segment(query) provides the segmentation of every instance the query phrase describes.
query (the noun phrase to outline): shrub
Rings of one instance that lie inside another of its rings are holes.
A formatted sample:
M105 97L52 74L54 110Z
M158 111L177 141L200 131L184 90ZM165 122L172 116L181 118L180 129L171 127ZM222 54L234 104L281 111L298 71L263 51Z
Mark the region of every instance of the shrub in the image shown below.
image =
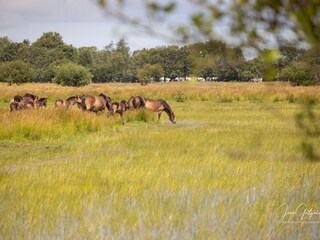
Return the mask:
M55 76L53 80L55 83L60 84L66 86L82 86L87 85L91 82L92 76L92 74L84 67L77 64L71 63L65 63L55 68Z
M316 65L311 65L305 62L294 62L282 70L279 75L279 80L283 80L288 81L294 86L306 86L319 85L320 81L319 80L319 67Z
M33 68L28 64L20 60L15 61L0 63L0 80L5 82L12 83L19 83L32 82L35 78L35 72Z

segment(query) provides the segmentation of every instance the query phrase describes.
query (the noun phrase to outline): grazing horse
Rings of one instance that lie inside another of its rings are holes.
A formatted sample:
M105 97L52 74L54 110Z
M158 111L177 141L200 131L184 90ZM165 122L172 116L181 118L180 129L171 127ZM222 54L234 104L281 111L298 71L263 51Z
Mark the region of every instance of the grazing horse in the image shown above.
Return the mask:
M23 97L23 99L29 99L27 100L32 99L30 100L34 101L38 99L38 96L28 93L26 93Z
M10 100L10 104L13 102L20 102L24 99L23 98L22 96L17 95L15 96Z
M122 104L124 107L125 111L129 110L129 105L127 101L125 100L123 100L119 103Z
M174 124L176 123L175 116L172 110L166 101L161 99L159 100L144 99L145 104L145 108L153 111L158 112L158 119L160 119L162 112L165 111L169 117L170 121Z
M34 102L30 100L23 100L19 102L15 102L15 101L10 103L10 112L15 111L21 110L24 109L34 109L35 105L34 107Z
M34 101L34 104L35 108L39 108L46 107L47 105L47 98L43 98L45 97L41 98L37 100Z
M88 95L84 96L81 97L81 106L84 111L91 111L96 113L100 111L104 111L106 107L108 109L111 115L114 115L114 112L112 106L112 102L110 97L105 95L102 93L100 93L97 97Z
M18 95L14 96L10 101L10 103L15 102L20 102L24 100L30 101L34 101L33 102L37 100L38 98L37 96L27 93L23 96L23 97Z
M132 96L128 101L128 105L129 109L136 109L141 108L145 106L145 102L143 97L139 96Z
M126 100L124 100L119 103L117 102L113 102L112 104L112 108L114 112L119 114L120 115L122 120L122 124L124 125L123 117L123 113L128 110L128 104Z
M82 100L80 96L76 95L74 96L72 96L65 100L61 99L57 99L54 104L54 105L56 108L59 107L66 107L67 109L75 104L76 104L81 107L81 100Z

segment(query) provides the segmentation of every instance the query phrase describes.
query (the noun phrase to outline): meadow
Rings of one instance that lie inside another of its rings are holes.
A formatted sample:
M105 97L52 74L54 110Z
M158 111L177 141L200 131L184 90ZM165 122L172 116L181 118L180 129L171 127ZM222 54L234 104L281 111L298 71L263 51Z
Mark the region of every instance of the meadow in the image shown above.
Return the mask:
M0 239L320 239L320 189L319 180L320 162L307 159L302 148L304 142L311 143L317 152L320 144L320 137L309 136L297 126L297 115L304 111L306 102L313 101L315 114L320 114L320 87L293 87L286 83L233 83L180 82L176 83L160 83L147 85L111 83L107 84L92 84L83 88L63 87L52 84L26 84L18 86L0 85ZM163 98L169 103L176 115L177 124L171 124L164 112L159 122L156 114L143 110L124 113L125 125L122 125L120 117L83 112L75 107L71 110L53 109L53 101L58 98L66 98L75 94L99 94L101 91L116 101L129 98L133 95L140 95L154 99ZM9 112L9 101L12 96L28 92L48 98L49 104L48 109Z

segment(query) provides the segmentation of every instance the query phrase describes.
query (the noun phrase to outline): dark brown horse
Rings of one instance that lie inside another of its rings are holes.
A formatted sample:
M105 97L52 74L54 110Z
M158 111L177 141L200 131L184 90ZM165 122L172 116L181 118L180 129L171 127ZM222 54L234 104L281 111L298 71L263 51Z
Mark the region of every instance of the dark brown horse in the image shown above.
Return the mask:
M125 110L125 111L129 110L129 105L127 101L125 100L123 100L119 103L122 104L124 106Z
M123 113L128 110L128 104L126 100L124 100L119 103L117 102L113 102L112 104L112 108L114 112L119 114L120 115L122 120L122 124L124 124L123 117Z
M133 109L137 109L141 108L145 106L144 98L140 96L132 96L128 101L128 106L130 110Z
M175 116L171 108L166 101L162 99L158 100L144 99L145 107L147 109L151 110L155 112L158 112L158 118L159 120L163 111L166 112L171 122L175 124L176 123Z
M43 97L43 98L38 99L34 101L34 107L37 108L47 107L47 98Z
M56 108L59 107L64 107L68 109L68 108L74 106L72 105L77 104L81 109L81 102L82 100L80 96L76 95L74 96L72 96L65 100L61 99L57 99L54 104L54 105Z
M19 102L14 101L10 103L10 112L15 111L26 109L34 109L35 105L33 101L29 100L23 100Z
M28 93L27 93L22 97L26 99L26 98L30 98L34 101L39 98L38 97L38 96Z
M102 93L101 93L97 96L92 96L88 95L84 96L81 97L81 106L84 111L91 111L96 113L100 111L104 111L106 107L108 109L111 115L114 115L114 112L112 106L112 102L110 97L105 95Z
M23 96L21 96L17 95L13 97L10 101L10 103L15 102L20 102L24 100L30 101L34 101L33 102L39 99L38 98L38 97L32 94L28 93L27 93Z

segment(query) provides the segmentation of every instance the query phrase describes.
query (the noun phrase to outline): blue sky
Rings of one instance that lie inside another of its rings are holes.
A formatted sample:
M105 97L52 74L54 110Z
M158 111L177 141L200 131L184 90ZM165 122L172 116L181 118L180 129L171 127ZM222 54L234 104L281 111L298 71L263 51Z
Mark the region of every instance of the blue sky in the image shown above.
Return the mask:
M87 46L95 46L101 49L112 41L116 42L121 38L125 38L132 50L166 45L174 43L170 38L163 38L157 35L152 34L148 34L134 27L127 25L113 17L110 17L105 10L98 5L96 0L8 0L0 0L0 36L8 36L11 40L20 42L28 38L32 43L45 32L53 31L60 33L67 44L71 44L76 47ZM169 25L173 25L179 23L184 23L188 21L188 14L195 10L195 5L185 3L177 9L174 16L169 19L163 19L152 26L158 31L164 30ZM131 0L126 3L125 7L118 9L135 17L140 17L146 14L140 0Z
M119 39L124 38L132 51L139 49L175 44L178 44L172 31L167 30L180 24L188 25L190 21L190 15L194 12L205 9L200 5L194 4L192 0L176 0L177 7L173 14L168 17L163 17L154 22L145 17L148 13L142 4L147 0L126 0L124 6L120 7L116 4L112 4L118 0L107 0L108 4L112 11L108 12L97 4L98 0L0 0L0 36L8 36L12 41L20 42L27 38L32 42L36 41L44 32L57 32L61 34L65 43L70 44L76 47L88 46L95 46L99 49L102 49L112 41L116 43ZM109 15L110 12L114 13L115 8L121 13L132 18L138 18L152 27L155 32L170 33L166 38L156 34L148 34L140 29L124 23ZM234 44L237 39L229 35L227 30L228 28L228 23L219 23L215 28L216 35L229 44ZM254 53L245 53L245 57L252 58ZM170 1L168 0L157 1L163 4Z

